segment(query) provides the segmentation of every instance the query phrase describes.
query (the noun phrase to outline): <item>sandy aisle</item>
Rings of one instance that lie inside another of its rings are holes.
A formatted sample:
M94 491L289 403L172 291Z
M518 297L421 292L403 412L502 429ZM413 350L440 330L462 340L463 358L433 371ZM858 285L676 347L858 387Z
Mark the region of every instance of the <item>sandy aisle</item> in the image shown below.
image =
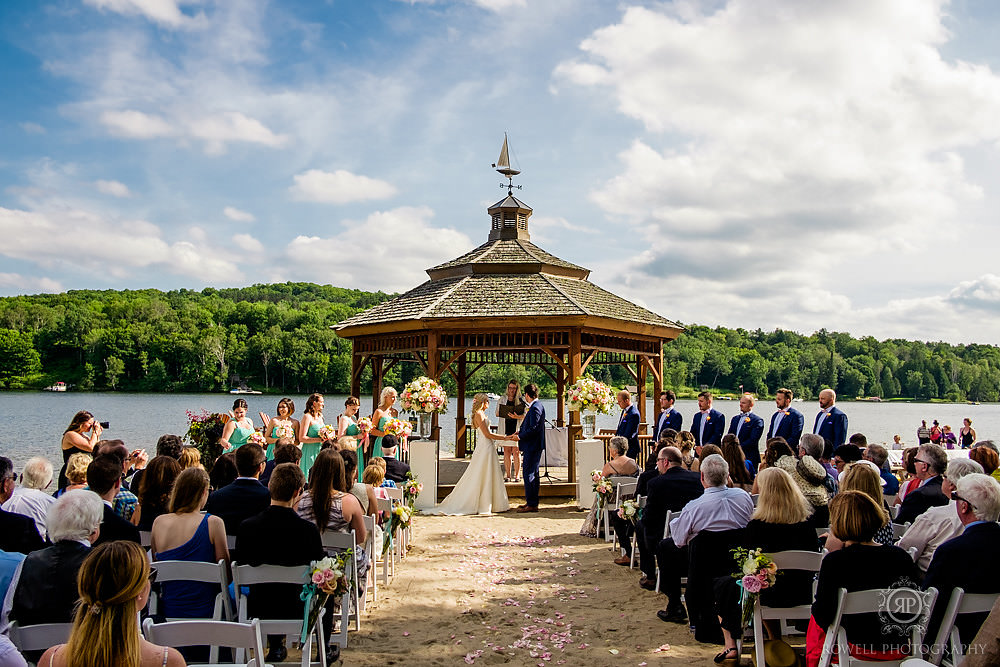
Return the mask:
M342 656L344 665L453 665L459 664L580 665L709 664L718 647L698 644L685 626L663 623L654 615L665 603L665 597L638 588L639 571L613 565L610 544L577 535L585 514L570 506L544 506L539 514L508 513L491 517L415 517L413 548L388 587L380 588L379 603L363 621L361 633L350 633L349 646Z

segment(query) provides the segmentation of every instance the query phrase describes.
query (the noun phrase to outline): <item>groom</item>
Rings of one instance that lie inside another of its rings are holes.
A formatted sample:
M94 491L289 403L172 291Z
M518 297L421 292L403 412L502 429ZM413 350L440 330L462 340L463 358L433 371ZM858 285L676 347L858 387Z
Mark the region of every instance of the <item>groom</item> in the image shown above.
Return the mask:
M523 388L528 407L520 428L513 438L519 442L518 447L522 454L522 468L525 491L525 504L518 508L516 512L538 512L540 480L538 475L540 458L545 446L544 436L545 418L545 411L538 398L538 386L532 383Z

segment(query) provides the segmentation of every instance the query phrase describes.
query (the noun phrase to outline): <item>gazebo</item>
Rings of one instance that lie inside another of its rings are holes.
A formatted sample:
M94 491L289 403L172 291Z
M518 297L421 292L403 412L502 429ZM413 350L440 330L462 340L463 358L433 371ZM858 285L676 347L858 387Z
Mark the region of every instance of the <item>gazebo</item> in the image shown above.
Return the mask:
M637 384L637 402L644 424L646 420L645 389L648 375L652 374L654 397L662 390L662 343L677 338L683 327L587 281L590 271L552 255L531 242L528 222L533 210L508 191L508 195L488 209L491 223L489 241L462 256L426 270L430 280L397 297L343 321L334 327L340 337L352 340L351 393L359 396L362 369L371 368L373 401L377 404L385 372L398 363L418 363L427 376L439 381L447 372L457 381L456 422L456 456L465 456L466 441L465 397L468 380L485 364L518 364L537 367L556 383L557 397L556 425L567 425L564 390L594 365L619 364L627 368ZM568 481L575 481L575 441L581 433L579 412L569 412ZM438 414L432 420L433 437L439 437Z

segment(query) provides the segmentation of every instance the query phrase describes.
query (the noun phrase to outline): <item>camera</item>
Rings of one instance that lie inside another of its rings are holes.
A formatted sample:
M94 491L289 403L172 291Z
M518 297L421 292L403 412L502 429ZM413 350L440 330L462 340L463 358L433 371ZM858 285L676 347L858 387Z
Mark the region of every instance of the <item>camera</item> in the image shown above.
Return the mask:
M108 430L110 427L110 422L108 421L102 421L104 422L99 422L99 424L103 430Z

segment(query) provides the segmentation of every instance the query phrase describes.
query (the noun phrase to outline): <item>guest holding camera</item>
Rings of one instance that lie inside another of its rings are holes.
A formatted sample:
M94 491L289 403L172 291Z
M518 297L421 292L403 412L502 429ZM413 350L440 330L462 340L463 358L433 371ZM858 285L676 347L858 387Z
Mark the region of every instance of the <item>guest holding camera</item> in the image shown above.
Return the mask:
M69 484L65 474L69 457L77 453L91 453L100 438L103 428L88 411L79 411L74 416L62 437L61 446L64 463L60 471L58 479L58 488L63 488Z

